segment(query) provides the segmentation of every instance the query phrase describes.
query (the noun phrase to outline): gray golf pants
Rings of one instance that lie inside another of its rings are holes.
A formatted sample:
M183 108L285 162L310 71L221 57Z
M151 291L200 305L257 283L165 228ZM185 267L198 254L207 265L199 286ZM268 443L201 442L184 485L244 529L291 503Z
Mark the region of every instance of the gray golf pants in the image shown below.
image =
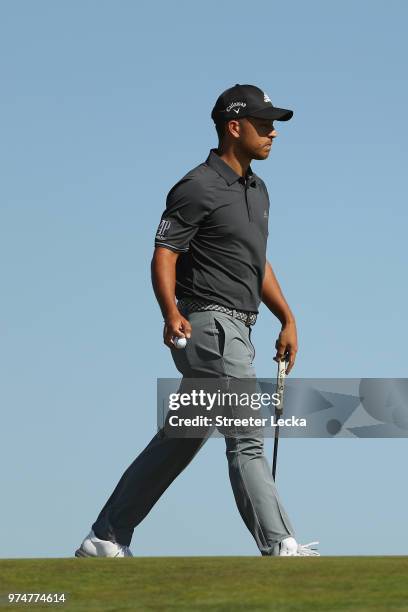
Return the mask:
M97 537L126 545L130 544L134 529L145 517L171 483L191 461L208 437L189 438L168 436L163 428L155 435L147 446L126 470L92 526ZM230 480L238 509L245 524L253 536L262 555L277 555L279 541L295 534L288 517L279 499L270 468L264 454L263 434L248 432L248 435L230 436L224 433ZM251 328L232 316L214 311L183 313L192 325L192 334L185 349L171 349L173 359L184 380L188 378L256 378L252 363L255 351L250 339Z

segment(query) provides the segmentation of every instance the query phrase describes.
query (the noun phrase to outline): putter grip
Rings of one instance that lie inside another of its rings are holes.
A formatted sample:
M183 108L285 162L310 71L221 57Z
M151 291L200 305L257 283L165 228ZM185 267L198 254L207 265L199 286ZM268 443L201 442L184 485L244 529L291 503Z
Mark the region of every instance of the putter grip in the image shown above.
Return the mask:
M279 396L279 406L276 407L276 412L282 415L283 407L283 398L285 378L286 374L286 369L289 362L283 359L278 362L277 386L277 392Z

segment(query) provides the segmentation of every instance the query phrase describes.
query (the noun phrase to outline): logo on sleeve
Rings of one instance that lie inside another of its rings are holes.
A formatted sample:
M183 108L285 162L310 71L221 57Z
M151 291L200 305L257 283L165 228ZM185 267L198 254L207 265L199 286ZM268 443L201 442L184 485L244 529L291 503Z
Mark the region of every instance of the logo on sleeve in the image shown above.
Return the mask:
M164 240L168 233L169 229L171 225L171 222L165 219L162 219L160 223L157 231L156 238L158 240Z

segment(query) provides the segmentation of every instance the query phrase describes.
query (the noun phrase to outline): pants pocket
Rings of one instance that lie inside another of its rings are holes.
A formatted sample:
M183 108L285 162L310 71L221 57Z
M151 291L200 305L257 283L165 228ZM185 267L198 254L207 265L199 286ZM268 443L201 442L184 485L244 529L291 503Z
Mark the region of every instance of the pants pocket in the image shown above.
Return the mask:
M217 349L221 357L231 376L241 377L252 376L246 368L251 367L255 352L254 346L250 340L250 328L246 327L240 322L225 315L214 313L212 317L214 325L214 332L217 342Z
M252 342L251 337L252 330L250 326L249 328L249 332L248 337L250 344L252 348L253 353L251 361L251 364L254 361L256 352L255 347Z
M224 356L226 341L226 330L220 320L215 316L213 316L214 328L214 334L217 344L220 355Z

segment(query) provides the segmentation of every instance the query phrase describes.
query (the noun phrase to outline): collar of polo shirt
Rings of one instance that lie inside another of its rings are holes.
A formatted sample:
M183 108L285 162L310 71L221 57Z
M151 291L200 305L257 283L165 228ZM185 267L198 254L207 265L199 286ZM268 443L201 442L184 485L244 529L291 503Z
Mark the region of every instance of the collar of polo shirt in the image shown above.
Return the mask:
M223 177L229 186L235 182L244 179L240 175L235 172L216 152L216 148L212 148L208 157L206 163L217 171L219 175ZM249 180L249 184L256 186L256 176L253 172L251 166L249 166L247 172L246 178Z

